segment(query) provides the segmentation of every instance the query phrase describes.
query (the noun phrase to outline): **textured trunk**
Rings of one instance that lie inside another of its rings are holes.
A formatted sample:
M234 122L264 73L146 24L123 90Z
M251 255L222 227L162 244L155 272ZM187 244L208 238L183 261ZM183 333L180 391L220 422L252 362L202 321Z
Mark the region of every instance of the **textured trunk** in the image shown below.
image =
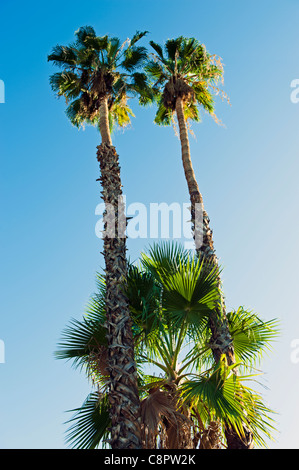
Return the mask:
M209 224L210 220L203 206L203 199L198 186L192 165L189 142L188 131L184 115L183 102L182 98L177 98L176 103L176 112L178 121L181 145L182 161L189 192L191 204L191 217L193 234L196 250L199 255L204 255L204 257L214 265L218 267L218 260L214 250L212 234ZM221 355L225 354L228 364L231 365L235 363L234 351L226 317L225 304L222 296L221 301L222 306L215 308L214 315L211 315L209 322L211 333L211 337L210 344L215 362L219 362ZM196 218L197 212L196 210L197 204L201 207L203 219L202 230L198 225ZM230 433L231 439L228 440L229 449L234 440L237 446L240 444L240 437L235 433ZM251 433L247 440L248 444L247 448L251 448L252 440ZM219 287L221 290L221 281L219 276ZM246 427L245 436L248 430Z
M221 433L220 424L216 421L211 421L209 425L202 433L200 441L199 449L220 449L222 448L221 441Z
M253 449L254 445L252 432L248 429L246 425L243 425L243 428L244 436L240 437L234 430L226 426L225 433L227 444L227 448L230 449Z
M111 140L108 122L108 113L107 102L103 101L100 110L100 130L102 138L102 144L98 146L97 157L100 164L101 175L100 179L102 187L102 196L105 203L104 224L104 249L106 288L106 299L108 354L108 366L110 375L109 388L110 415L112 424L111 431L111 439L110 443L113 449L141 449L140 412L140 406L134 350L130 315L128 301L124 291L127 276L126 243L125 231L126 225L124 206L122 200L119 159Z

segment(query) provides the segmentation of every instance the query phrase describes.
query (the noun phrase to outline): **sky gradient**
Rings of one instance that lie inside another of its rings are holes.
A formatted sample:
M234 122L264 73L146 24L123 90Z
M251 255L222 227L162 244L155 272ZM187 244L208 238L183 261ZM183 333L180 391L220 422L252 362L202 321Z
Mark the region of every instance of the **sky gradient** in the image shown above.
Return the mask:
M195 37L206 45L208 51L221 56L225 65L224 89L230 98L231 106L217 98L216 113L223 123L220 127L205 113L201 123L192 125L191 150L195 171L214 234L214 243L223 271L224 291L228 308L236 309L241 305L254 311L266 320L279 318L282 332L272 354L262 362L263 395L270 408L275 409L278 432L269 448L299 448L298 421L299 363L293 360L291 342L299 338L298 303L298 199L299 105L291 101L291 81L299 77L299 3L295 0L270 0L243 2L236 0L203 1L199 0L172 1L98 0L51 2L1 0L0 61L0 78L5 84L5 103L0 103L1 272L0 339L5 343L5 363L0 365L0 448L65 448L65 421L71 416L65 411L81 405L91 388L85 377L66 363L54 359L53 354L62 331L72 317L80 319L90 296L95 290L95 273L103 268L102 243L96 235L95 227L99 217L94 211L100 202L99 170L95 152L101 138L94 127L79 131L71 126L64 113L65 103L55 98L49 86L49 75L57 71L46 58L56 44L70 44L79 26L92 25L99 35L117 36L124 40L139 30L149 30L148 39L160 43L177 36ZM112 135L120 159L123 188L128 204L138 202L147 205L154 202L188 203L188 195L181 162L179 142L172 129L153 125L155 108L141 108L132 101L135 117L130 128ZM128 254L133 261L152 239L128 240Z

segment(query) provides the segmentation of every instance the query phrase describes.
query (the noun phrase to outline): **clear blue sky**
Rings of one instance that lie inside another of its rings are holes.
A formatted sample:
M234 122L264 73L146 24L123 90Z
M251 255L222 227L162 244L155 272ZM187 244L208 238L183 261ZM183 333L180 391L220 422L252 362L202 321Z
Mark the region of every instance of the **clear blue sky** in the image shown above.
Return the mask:
M56 70L47 61L47 56L55 44L67 44L73 40L75 30L84 25L92 25L99 35L107 34L125 39L137 30L150 30L148 38L158 42L181 35L195 37L205 44L209 52L221 55L225 65L225 90L230 97L231 106L218 100L216 112L226 127L217 126L211 118L204 114L202 124L192 126L197 139L190 138L195 170L214 232L215 247L224 271L224 288L228 307L237 308L240 304L252 309L265 319L280 318L282 334L271 355L262 363L265 401L277 412L278 432L273 448L299 448L298 418L299 365L291 362L291 341L299 337L298 304L298 200L299 104L290 102L291 81L299 77L299 3L295 0L270 0L243 2L236 0L137 1L133 0L37 1L1 0L0 77L5 83L5 104L0 104L1 271L0 338L5 342L6 362L0 365L0 448L65 448L63 421L71 417L64 411L80 406L90 389L86 379L66 363L52 359L62 330L72 317L80 319L90 295L95 289L95 273L103 267L102 244L95 234L95 208L100 202L99 171L95 153L100 138L95 129L77 130L70 125L64 113L64 102L54 99L47 78ZM130 129L116 134L113 139L119 153L126 202L189 202L181 165L179 142L171 128L159 128L153 124L154 109L141 109L133 103L136 116ZM129 255L134 260L151 239L128 240Z

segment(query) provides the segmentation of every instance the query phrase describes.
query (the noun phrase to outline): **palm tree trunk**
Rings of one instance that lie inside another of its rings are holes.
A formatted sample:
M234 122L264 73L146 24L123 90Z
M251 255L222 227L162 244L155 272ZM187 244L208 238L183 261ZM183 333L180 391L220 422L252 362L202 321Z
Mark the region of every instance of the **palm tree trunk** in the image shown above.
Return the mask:
M202 255L214 266L218 266L218 260L214 248L212 234L209 224L210 220L203 206L203 199L198 186L192 164L187 126L184 114L183 101L180 97L176 99L176 112L178 121L181 145L182 161L189 192L191 204L191 214L192 228L195 245L198 255ZM218 363L222 354L225 354L229 366L235 363L234 350L226 316L226 310L223 295L221 294L221 307L216 306L214 313L209 320L209 324L211 332L211 337L210 344L215 362ZM236 433L230 432L228 442L229 448L238 448L232 445L239 445L240 438ZM248 429L244 430L245 437L242 439L242 445L248 444L247 448L252 445L252 434L248 433ZM201 207L203 220L202 221L202 229L198 226L197 215L197 208ZM221 279L219 275L219 288L221 293Z
M119 159L115 149L112 145L108 121L108 111L107 100L103 100L100 109L100 131L102 139L101 145L97 147L97 157L100 164L101 175L102 195L106 207L104 215L105 224L104 231L104 247L103 252L105 261L107 330L108 350L108 365L110 373L109 395L110 407L110 415L112 424L110 445L114 449L141 449L141 433L140 422L141 418L136 366L134 356L134 348L130 314L128 301L124 291L127 277L126 244L126 238L125 233L126 223L124 207L122 200Z
M103 144L106 143L104 144L112 145L112 141L109 126L109 117L108 104L107 99L102 99L100 110L99 127Z

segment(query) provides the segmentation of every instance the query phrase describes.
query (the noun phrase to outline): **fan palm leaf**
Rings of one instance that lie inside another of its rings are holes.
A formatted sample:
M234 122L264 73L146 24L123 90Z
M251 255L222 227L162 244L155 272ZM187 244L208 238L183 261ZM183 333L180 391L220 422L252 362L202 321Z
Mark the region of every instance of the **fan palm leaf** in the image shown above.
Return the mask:
M102 395L97 392L90 393L81 407L70 411L74 413L74 416L66 423L71 425L68 430L67 435L67 442L73 447L79 449L93 449L97 448L108 438L109 434L108 430L111 423L109 415L109 407L108 400L106 395Z
M236 311L228 312L227 316L236 356L241 361L249 366L254 366L260 363L264 353L271 351L272 343L279 335L279 323L277 320L263 321L255 313L246 310L242 307L239 307Z

